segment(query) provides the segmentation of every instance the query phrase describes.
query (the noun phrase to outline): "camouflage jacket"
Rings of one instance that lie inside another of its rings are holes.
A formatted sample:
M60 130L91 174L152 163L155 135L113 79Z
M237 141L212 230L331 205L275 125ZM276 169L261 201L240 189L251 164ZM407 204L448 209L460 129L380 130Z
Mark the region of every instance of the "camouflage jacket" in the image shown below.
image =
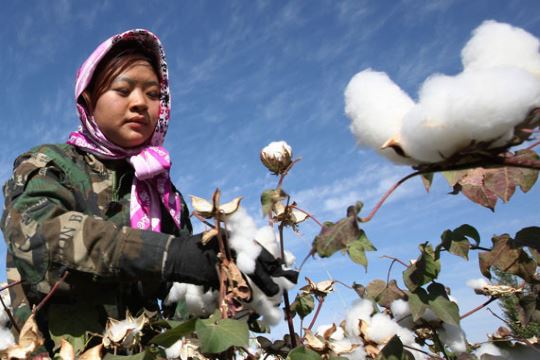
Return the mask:
M43 145L33 149L16 159L12 178L4 185L5 206L1 226L7 245L8 283L23 279L22 286L11 287L12 306L17 321L22 321L28 316L30 307L38 303L51 289L65 271L69 271L65 280L40 312L40 326L46 330L51 318L68 314L85 318L85 312L99 322L87 325L88 331L101 332L107 317L123 318L128 308L133 315L144 308L153 311L158 309L157 299L165 296L169 286L162 279L162 268L168 244L180 235L192 234L187 207L184 202L180 230L167 214L162 223L162 233L130 228L129 202L133 173L131 166L124 160L103 161L88 153L70 145Z

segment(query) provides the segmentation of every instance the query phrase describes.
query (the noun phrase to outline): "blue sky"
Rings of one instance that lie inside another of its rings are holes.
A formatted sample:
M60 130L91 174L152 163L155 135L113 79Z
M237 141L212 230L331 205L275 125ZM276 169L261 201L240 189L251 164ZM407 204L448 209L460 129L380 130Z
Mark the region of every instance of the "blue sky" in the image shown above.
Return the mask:
M474 29L484 20L493 19L520 27L540 37L540 3L536 0L488 0L272 1L268 0L222 1L54 1L5 1L0 16L0 40L4 47L0 61L0 99L2 139L0 143L0 180L3 184L10 175L12 162L17 155L40 143L63 142L78 123L73 100L74 74L82 62L99 43L113 34L132 28L147 28L160 36L168 56L172 95L172 118L166 143L173 160L172 178L183 193L208 197L217 186L222 189L225 200L242 194L247 210L260 221L258 204L259 192L274 185L276 181L259 163L259 150L271 141L284 139L293 147L295 155L302 158L285 182L285 188L301 206L323 220L336 220L344 215L346 206L358 200L364 201L366 213L386 189L410 170L392 164L369 151L357 147L344 114L343 90L354 74L368 67L387 72L393 80L414 97L423 79L434 72L454 74L461 70L460 51ZM375 278L385 278L389 261L378 257L388 254L406 260L417 257L417 244L424 241L437 242L441 231L467 223L477 226L486 245L492 235L507 232L513 234L523 226L538 225L538 216L533 206L540 198L538 187L525 196L520 193L508 204L500 204L494 214L460 197L447 195L449 188L439 176L430 194L426 194L419 180L415 179L400 189L365 229L379 251L369 254L369 273L340 255L326 260L311 260L301 275L321 281L331 276L347 283L366 283ZM467 279L480 277L474 254L469 263L454 257L444 256L441 281L451 286L463 312L485 301L463 285ZM337 293L329 299L321 322L340 321L347 306L355 296L350 290L338 287ZM464 322L469 339L479 340L500 324L488 312L482 311ZM304 257L318 228L313 224L303 224L300 237L288 232L286 242L299 259ZM400 269L394 266L393 277L401 278Z

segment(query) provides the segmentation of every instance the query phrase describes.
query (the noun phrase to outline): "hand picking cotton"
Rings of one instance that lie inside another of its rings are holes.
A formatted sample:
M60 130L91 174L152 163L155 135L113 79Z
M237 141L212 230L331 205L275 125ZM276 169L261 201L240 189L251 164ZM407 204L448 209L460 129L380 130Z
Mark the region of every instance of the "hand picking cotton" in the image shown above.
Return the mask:
M421 86L418 100L415 104L386 74L367 69L355 75L349 83L345 91L345 112L352 122L351 129L360 144L369 146L395 162L405 164L435 163L447 160L457 153L480 143L489 148L503 147L513 138L515 127L524 121L529 112L540 105L540 65L539 40L524 30L493 21L487 21L473 31L472 37L462 50L463 72L453 76L434 74L428 77ZM395 152L396 144L405 154Z

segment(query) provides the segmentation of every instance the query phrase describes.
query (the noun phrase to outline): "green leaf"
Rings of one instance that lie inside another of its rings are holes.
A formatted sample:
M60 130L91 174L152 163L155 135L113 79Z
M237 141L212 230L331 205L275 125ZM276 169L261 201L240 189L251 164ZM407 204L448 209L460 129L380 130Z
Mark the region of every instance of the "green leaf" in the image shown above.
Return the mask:
M452 325L459 326L460 319L459 310L458 306L454 302L450 301L446 292L445 288L442 284L438 283L433 283L428 286L428 299L429 308L443 321Z
M415 358L409 352L405 351L402 343L398 336L394 335L387 343L375 359L380 360L409 360Z
M413 292L419 287L437 278L438 274L440 271L440 260L428 243L420 245L421 254L415 263L409 266L403 273L404 282L408 289Z
M219 319L219 312L216 317L216 313L208 319L197 319L195 327L200 343L200 348L203 353L220 353L228 349L233 346L240 346L244 347L248 346L249 336L249 330L247 324L242 321L230 319Z
M114 355L110 353L106 354L103 358L103 360L149 360L154 359L154 357L151 353L147 351L143 351L143 352L131 355L124 356L120 355Z
M516 233L515 240L517 243L523 246L527 246L536 250L540 250L540 227L533 226L531 227L527 227L522 229Z
M297 347L291 351L287 357L288 360L318 360L322 359L320 355L316 352L308 348L301 346Z
M350 244L355 241L359 241L366 246L366 251L371 243L365 238L365 233L359 228L358 223L357 215L361 208L361 203L357 203L356 205L350 206L347 210L347 216L336 223L329 222L325 222L319 234L314 238L312 252L318 254L322 257L328 257L341 250L346 250L349 245Z
M291 311L297 314L303 319L312 312L315 306L314 302L314 298L312 294L308 293L302 293L297 295L294 301L291 305Z
M443 171L441 172L443 176L447 181L450 186L453 187L466 175L466 171L462 170L458 170L454 171Z
M411 314L413 322L417 321L423 316L429 305L429 300L428 295L425 289L419 287L413 292L408 292L408 301Z
M99 313L96 307L90 305L80 304L75 305L69 304L51 304L48 308L49 331L54 342L58 345L60 344L60 339L63 338L73 345L75 353L82 351L91 336L87 332L100 333L104 330L99 320Z
M191 333L195 330L196 319L192 319L186 321L175 327L162 333L157 335L150 340L150 344L151 343L162 346L167 348L171 346L182 337Z
M347 247L347 252L353 262L363 265L367 272L367 266L368 262L364 251L372 251L376 250L376 249L366 236L364 231L360 229L360 237L356 240L351 243Z
M473 239L476 243L478 246L480 243L480 236L477 230L472 226L468 224L463 224L452 231L456 234L462 235L463 237L467 237Z
M468 239L469 238L473 239L477 245L480 243L480 236L475 228L467 224L464 224L459 227L453 230L446 230L442 233L441 238L441 244L439 246L453 254L461 257L468 260L468 255L470 248L470 243Z

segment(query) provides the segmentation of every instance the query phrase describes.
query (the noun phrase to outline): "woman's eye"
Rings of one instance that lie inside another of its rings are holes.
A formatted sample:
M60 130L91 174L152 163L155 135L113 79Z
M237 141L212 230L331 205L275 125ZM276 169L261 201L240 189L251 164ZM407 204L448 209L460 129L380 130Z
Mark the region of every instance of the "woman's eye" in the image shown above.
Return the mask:
M150 98L155 99L159 99L160 97L160 92L158 91L152 91L147 93Z
M118 88L114 89L114 91L123 96L127 96L129 94L129 90L125 88Z

